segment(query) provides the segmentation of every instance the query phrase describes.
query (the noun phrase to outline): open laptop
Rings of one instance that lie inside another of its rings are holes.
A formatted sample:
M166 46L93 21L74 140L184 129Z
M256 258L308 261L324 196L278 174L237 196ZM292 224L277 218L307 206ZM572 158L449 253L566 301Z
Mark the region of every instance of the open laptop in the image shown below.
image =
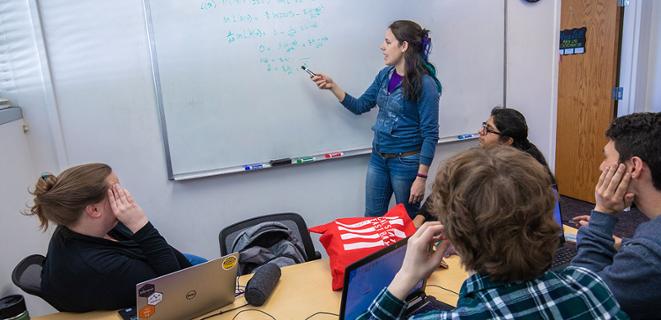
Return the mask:
M571 261L576 254L576 248L575 237L573 240L575 241L568 241L564 233L563 228L564 223L562 216L560 201L560 196L558 190L554 185L553 191L556 198L554 210L553 211L554 219L558 224L561 228L560 235L560 246L556 252L551 266L552 269L557 270L562 269L570 264Z
M137 313L138 319L161 320L190 319L220 308L232 303L235 298L236 279L239 254L233 253L216 259L140 283L136 285Z
M406 250L407 238L392 245L374 253L348 266L345 271L344 286L341 303L340 314L340 320L353 320L366 311L370 305L383 288L387 287L400 269L403 262ZM426 282L421 280L413 289L406 300L407 307L406 315L435 310L450 310L455 308L443 303L430 296L426 296L424 290Z

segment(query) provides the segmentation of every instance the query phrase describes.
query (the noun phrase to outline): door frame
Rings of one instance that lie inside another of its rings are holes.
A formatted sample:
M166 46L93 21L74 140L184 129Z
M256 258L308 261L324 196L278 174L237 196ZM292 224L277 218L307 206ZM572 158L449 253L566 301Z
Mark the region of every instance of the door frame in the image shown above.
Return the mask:
M622 99L617 102L617 117L630 114L641 110L636 110L636 96L637 82L639 63L639 57L641 46L640 39L642 19L643 0L629 0L629 5L624 7L624 12L621 35L620 56L620 62L619 85L624 90Z

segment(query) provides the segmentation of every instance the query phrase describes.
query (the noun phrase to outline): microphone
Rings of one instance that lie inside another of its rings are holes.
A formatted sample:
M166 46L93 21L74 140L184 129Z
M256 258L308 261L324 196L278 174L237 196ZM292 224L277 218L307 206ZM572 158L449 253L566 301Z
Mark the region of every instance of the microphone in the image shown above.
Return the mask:
M257 269L252 278L248 282L246 286L244 295L246 300L250 305L257 306L261 306L271 294L281 275L280 267L272 263L267 263Z

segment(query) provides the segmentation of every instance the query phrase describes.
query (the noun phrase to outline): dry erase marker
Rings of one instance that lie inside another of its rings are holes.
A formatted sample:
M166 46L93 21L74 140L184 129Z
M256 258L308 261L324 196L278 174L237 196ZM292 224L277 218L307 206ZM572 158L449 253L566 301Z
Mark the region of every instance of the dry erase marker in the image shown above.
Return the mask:
M271 159L270 164L273 167L281 166L285 165L292 164L292 160L289 158L284 158L280 159L272 160Z
M314 161L315 159L315 157L302 157L295 160L296 165L297 164L301 164Z
M324 155L324 158L328 159L333 158L341 157L345 154L342 152L332 152Z
M317 76L316 74L309 69L304 66L301 66L301 70L302 69L306 72L312 77Z
M473 134L464 134L462 135L458 135L457 138L459 140L463 140L473 138Z
M249 171L253 170L262 169L266 167L262 164L260 163L257 163L253 164L245 165L244 168L245 171Z

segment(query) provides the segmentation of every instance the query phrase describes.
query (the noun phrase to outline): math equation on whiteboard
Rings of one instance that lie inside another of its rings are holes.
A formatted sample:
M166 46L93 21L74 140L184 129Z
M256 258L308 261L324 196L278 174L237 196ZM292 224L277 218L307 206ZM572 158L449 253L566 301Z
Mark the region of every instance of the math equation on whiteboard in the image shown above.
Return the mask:
M323 48L330 41L329 36L321 33L325 9L322 0L203 0L200 5L200 10L208 14L216 15L223 26L223 40L229 45L251 50L256 54L258 63L262 66L264 72L291 75L302 65L306 65L307 61L314 51Z

